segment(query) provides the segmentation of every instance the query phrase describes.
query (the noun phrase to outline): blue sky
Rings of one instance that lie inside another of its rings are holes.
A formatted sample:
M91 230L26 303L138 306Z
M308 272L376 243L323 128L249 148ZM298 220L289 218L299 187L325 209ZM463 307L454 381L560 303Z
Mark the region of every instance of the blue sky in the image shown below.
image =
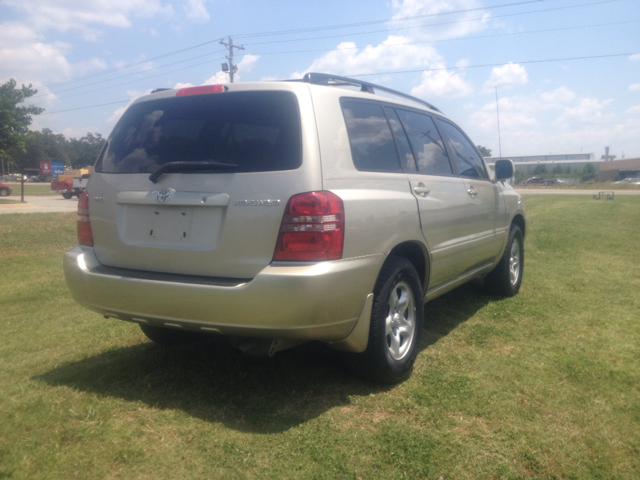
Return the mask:
M423 98L437 106L465 129L474 142L499 153L495 87L499 98L502 156L586 152L600 158L606 145L617 158L640 158L640 0L366 0L283 1L279 0L0 0L0 83L14 77L20 83L32 83L40 93L29 101L45 108L45 114L35 118L32 129L46 128L76 139L92 131L107 136L128 103L155 88L225 82L229 77L220 71L226 52L218 40L232 36L234 43L245 47L236 52L235 62L239 67L236 82L297 78L307 71L351 75Z

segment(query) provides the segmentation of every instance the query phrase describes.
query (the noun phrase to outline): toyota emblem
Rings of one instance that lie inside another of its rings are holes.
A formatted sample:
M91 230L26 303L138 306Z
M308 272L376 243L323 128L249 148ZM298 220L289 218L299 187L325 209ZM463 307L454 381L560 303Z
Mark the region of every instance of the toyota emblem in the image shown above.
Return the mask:
M167 203L169 200L171 196L171 191L167 189L166 189L159 191L156 196L156 199L158 203Z

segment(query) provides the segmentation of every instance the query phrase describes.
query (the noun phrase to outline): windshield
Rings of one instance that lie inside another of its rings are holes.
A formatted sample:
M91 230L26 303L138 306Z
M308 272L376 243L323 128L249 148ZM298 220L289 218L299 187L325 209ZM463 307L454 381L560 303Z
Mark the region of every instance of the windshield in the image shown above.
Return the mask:
M169 162L204 161L238 165L233 172L255 172L297 169L301 163L301 145L300 122L296 98L291 92L277 91L241 92L175 97L143 102L130 106L114 129L96 164L96 171L104 173L151 173Z

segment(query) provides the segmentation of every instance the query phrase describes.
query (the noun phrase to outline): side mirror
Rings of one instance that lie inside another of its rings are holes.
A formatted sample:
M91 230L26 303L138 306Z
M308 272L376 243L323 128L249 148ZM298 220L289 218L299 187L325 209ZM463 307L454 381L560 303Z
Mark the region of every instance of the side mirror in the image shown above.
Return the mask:
M496 160L495 165L495 174L497 182L498 181L511 179L514 175L514 166L512 161L508 159L502 159L500 160Z

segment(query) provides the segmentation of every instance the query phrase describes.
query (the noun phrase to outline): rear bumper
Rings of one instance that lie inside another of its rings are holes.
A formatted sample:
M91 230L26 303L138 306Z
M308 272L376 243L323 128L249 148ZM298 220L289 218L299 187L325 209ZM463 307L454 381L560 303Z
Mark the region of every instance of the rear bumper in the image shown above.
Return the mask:
M382 254L308 265L269 265L253 279L236 285L203 283L181 281L179 275L169 279L167 275L131 275L105 273L91 248L78 246L64 254L64 268L66 279L74 299L86 307L105 316L144 324L247 337L282 338L334 342L342 340L352 331L361 313L367 297L372 291L379 271L386 257Z

